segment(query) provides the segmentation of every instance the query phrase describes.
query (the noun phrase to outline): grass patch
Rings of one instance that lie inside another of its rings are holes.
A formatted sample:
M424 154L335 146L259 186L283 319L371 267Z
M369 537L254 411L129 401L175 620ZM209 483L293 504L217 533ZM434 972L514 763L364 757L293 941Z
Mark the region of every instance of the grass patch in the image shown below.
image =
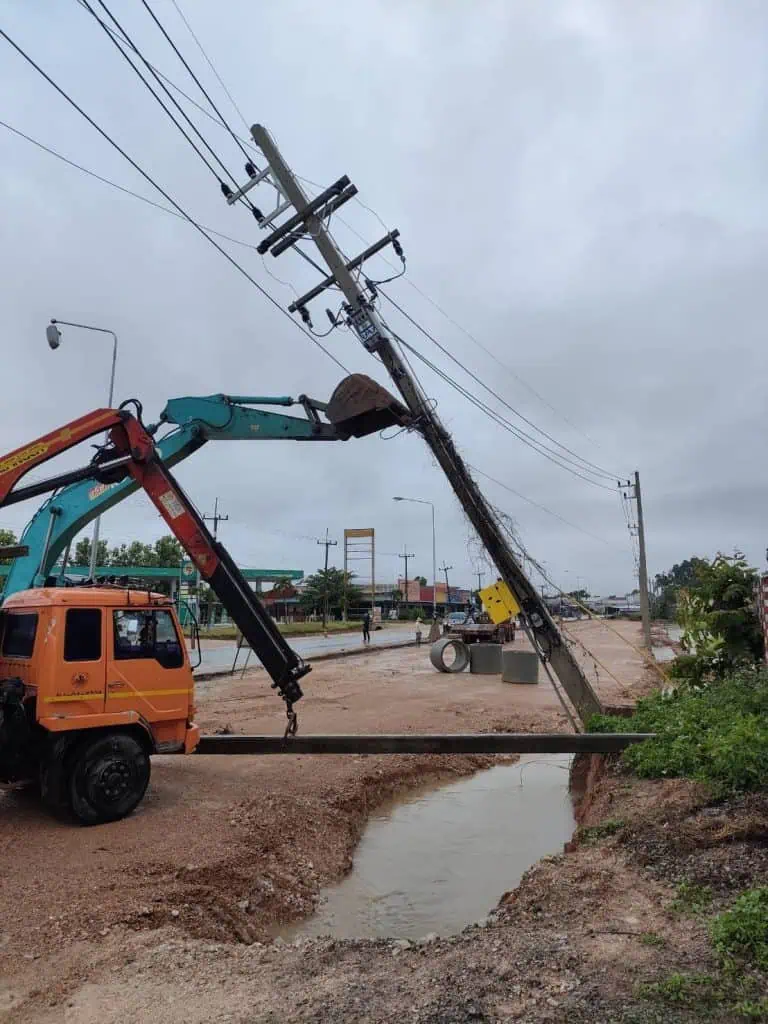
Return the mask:
M768 997L762 997L756 1001L752 1000L742 1000L733 1005L733 1012L738 1018L755 1021L768 1021Z
M768 671L743 671L724 680L697 687L684 682L670 694L656 693L639 701L635 713L629 718L613 716L593 716L588 725L589 731L604 732L634 731L656 733L655 738L628 748L622 756L624 764L638 776L647 778L688 777L710 784L717 795L768 788Z
M658 934L653 932L645 932L640 937L640 943L646 947L661 948L666 946L666 939Z
M764 971L768 971L768 887L764 886L747 891L738 897L731 908L715 917L709 930L714 947L725 965L731 964L737 961L745 961Z
M657 982L642 984L638 987L638 995L643 997L690 1008L697 1008L710 1004L720 994L716 978L706 974L689 974L673 973L666 978Z
M712 893L710 887L687 881L682 881L677 887L677 893L671 905L671 909L677 912L692 915L698 915L707 911L712 903Z
M732 973L724 972L715 976L707 974L693 973L689 974L673 973L658 981L637 985L636 992L638 997L681 1010L695 1011L697 1020L715 1019L724 1020L723 1013L728 1012L728 1020L747 1020L768 1021L768 999L761 994L759 983L753 978L742 978Z
M624 821L619 819L609 819L596 825L584 827L579 830L579 836L582 842L589 845L596 843L619 832L625 825Z

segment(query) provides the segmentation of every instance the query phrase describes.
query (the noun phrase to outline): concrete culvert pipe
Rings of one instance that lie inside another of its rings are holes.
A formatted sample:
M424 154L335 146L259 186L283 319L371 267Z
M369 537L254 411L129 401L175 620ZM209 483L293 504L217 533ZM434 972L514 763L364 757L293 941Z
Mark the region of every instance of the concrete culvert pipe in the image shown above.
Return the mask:
M434 667L442 672L455 673L464 671L468 666L470 657L467 645L461 640L457 638L446 637L439 640L432 645L430 653L430 659Z

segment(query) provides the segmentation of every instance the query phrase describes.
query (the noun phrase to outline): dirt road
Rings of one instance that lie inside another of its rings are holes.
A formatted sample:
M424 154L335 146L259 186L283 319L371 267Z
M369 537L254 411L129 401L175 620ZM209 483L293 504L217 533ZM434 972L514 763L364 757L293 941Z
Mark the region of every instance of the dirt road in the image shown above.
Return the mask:
M469 773L492 762L489 758L339 757L190 758L155 758L150 794L135 816L113 825L84 829L51 820L30 793L5 792L0 804L0 1020L31 1021L62 1020L85 1021L231 1021L380 1019L346 1000L346 1017L317 1009L340 983L368 998L379 989L356 945L318 944L294 981L279 946L261 946L273 924L310 913L321 886L346 872L370 808L404 787L435 777ZM497 677L440 675L431 668L425 647L318 664L308 679L300 711L303 732L514 731L567 730L567 721L548 683L533 687L502 685ZM198 687L198 718L205 731L276 732L282 729L281 705L258 671L240 680L212 680ZM581 629L603 664L621 678L620 687L601 669L597 683L606 701L648 688L642 661L613 635L587 623ZM202 959L218 966L204 998L196 981ZM244 972L250 979L247 1006L229 979ZM327 965L338 960L338 973L325 996ZM280 996L269 1009L263 994L280 985ZM634 624L619 624L618 629L637 640L640 631ZM308 999L315 1017L297 1010ZM389 969L380 985L395 984ZM459 947L465 959L471 946Z

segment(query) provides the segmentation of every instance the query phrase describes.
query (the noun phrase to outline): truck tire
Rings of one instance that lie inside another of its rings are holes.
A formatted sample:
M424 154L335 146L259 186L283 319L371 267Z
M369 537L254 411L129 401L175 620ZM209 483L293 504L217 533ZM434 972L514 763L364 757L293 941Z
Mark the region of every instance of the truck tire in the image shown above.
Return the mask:
M137 739L125 733L108 733L85 739L73 752L69 764L69 798L72 812L82 824L93 825L119 820L130 814L143 798L150 779L150 759L148 753Z

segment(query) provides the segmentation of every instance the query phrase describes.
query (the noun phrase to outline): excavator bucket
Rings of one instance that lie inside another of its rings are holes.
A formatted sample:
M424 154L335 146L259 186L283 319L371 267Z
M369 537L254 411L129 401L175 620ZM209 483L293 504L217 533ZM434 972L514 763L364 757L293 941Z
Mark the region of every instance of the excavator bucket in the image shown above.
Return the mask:
M412 419L409 410L373 379L363 374L351 374L340 382L333 393L327 407L326 414L329 421L341 431L350 436L361 437L377 432L389 426L405 425Z

